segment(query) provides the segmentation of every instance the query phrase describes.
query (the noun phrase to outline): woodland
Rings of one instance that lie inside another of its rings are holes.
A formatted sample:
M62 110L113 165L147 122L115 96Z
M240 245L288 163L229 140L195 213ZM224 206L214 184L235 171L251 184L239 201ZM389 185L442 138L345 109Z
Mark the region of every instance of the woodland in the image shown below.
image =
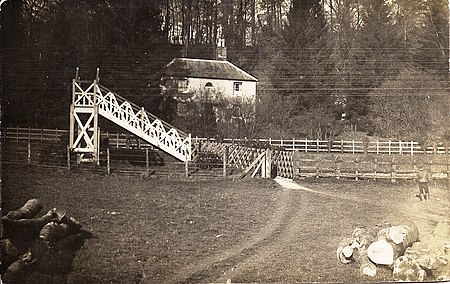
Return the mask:
M1 4L1 100L2 127L17 126L67 129L69 125L69 108L71 103L72 81L79 66L81 79L93 80L99 67L100 83L166 121L195 136L238 138L253 137L330 139L337 137L351 126L370 136L394 139L425 141L443 141L449 139L450 109L448 57L449 43L448 5L446 0L184 0L94 0L7 0ZM241 105L231 120L218 120L202 101L191 105L190 117L179 117L175 96L161 94L160 81L165 65L177 57L211 58L214 47L220 40L224 40L229 61L258 78L256 105Z

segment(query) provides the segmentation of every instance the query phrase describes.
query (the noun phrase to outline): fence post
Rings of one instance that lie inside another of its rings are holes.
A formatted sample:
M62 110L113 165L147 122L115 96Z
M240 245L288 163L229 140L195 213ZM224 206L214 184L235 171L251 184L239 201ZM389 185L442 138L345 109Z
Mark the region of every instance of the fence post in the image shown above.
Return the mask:
M280 147L283 147L283 139L281 137L281 142L279 143L281 143Z
M376 143L376 153L379 154L379 140L377 140Z
M448 190L447 194L450 194L449 190L450 188L450 157L448 157L447 160L447 173L446 171L447 175L447 192Z
M413 146L413 141L411 141L411 155L412 157L414 153Z
M391 155L391 140L389 140L388 147L388 154Z
M319 144L319 140L317 137L316 144L316 152L319 153L319 147L320 149Z
M341 153L344 153L344 143L342 138L341 141Z
M394 183L396 182L396 170L397 166L395 162L394 157L392 157L391 164L391 182Z
M399 140L399 154L402 155L403 153L402 146L402 142L403 141Z
M149 171L149 153L148 148L144 149L146 150L146 172L148 175Z
M271 174L272 156L272 150L269 148L266 149L265 160L265 176L262 177L264 178L271 178Z
M359 179L359 168L358 170L359 166L359 161L357 157L355 160L355 180L358 181Z
M355 142L356 141L352 140L352 154L355 154Z
M71 168L70 161L70 145L67 145L67 166L69 172Z
M43 132L44 132L43 128L41 128L41 143L43 140Z
M107 175L110 175L111 171L110 170L110 149L108 145L107 150Z
M374 160L374 180L378 179L377 178L377 168L378 160L376 157Z
M223 156L223 176L226 177L227 175L227 162L228 150L228 146L225 146Z
M31 130L29 126L28 128L28 139L30 142L31 138Z
M27 162L29 166L31 163L31 144L29 139L28 141L27 148L28 151Z
M293 151L295 151L295 138L291 139L293 140Z
M334 158L334 163L335 171L336 179L340 179L341 174L340 173L340 166L339 162L341 161L338 161L338 157L336 156L335 160Z
M185 159L185 177L188 178L189 176L189 165L188 154L186 150Z

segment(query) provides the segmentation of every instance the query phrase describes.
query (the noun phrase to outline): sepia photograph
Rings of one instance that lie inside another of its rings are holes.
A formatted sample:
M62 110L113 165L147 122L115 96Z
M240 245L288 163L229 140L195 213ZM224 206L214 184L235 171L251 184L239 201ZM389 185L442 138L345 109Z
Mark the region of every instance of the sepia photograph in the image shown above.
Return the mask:
M447 0L0 0L0 213L0 284L207 283L450 283L450 4Z

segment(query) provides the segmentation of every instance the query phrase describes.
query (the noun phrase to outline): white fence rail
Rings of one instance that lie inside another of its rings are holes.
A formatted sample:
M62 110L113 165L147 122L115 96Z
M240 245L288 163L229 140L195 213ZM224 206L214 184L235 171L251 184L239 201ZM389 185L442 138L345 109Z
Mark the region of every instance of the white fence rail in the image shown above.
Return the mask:
M359 154L363 153L397 155L395 154L410 155L433 154L450 154L450 144L436 143L423 147L418 141L374 141L366 142L354 140L337 140L330 142L326 140L292 139L230 139L226 138L221 141L222 143L252 146L258 146L262 148L266 148L270 146L290 151L294 150L306 153L346 153ZM1 128L1 136L6 139L27 140L54 141L64 140L68 135L68 130L62 129L25 128L20 127ZM144 148L151 147L150 144L137 138L133 135L124 133L110 133L102 132L100 137L104 138L108 137L110 145L118 147L131 148ZM216 141L216 139L196 137L192 139L195 144L201 141Z
M224 143L246 145L252 145L258 147L278 147L284 150L293 151L298 151L308 153L349 153L356 154L360 153L381 154L395 155L396 154L406 155L429 154L449 154L450 150L450 142L446 145L443 143L434 143L430 145L422 146L418 141L394 141L390 140L384 141L368 141L368 142L353 140L337 140L333 141L321 140L298 139L230 139L225 138L220 141ZM216 139L208 138L201 138L197 137L192 139L195 144L201 141L216 141Z

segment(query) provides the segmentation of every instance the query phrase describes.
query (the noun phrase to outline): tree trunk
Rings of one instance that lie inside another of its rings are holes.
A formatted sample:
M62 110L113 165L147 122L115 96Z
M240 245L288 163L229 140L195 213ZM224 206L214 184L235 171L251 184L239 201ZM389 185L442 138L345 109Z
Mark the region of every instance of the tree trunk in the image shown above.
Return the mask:
M33 258L31 251L29 251L23 255L17 260L11 264L10 264L5 272L2 277L2 278L5 282L6 283L20 283L21 278L24 274L31 264L33 264L35 260Z
M53 242L61 239L65 237L70 233L70 229L68 225L66 224L61 224L54 222L49 222L42 228L39 234L39 238L44 241L47 242Z
M6 237L21 239L31 239L38 236L41 229L48 223L54 221L60 222L61 218L59 214L55 209L51 209L47 214L39 218L35 219L26 219L14 220L7 218L2 218L2 222L4 230L4 237L8 238Z
M348 238L347 239L343 239L339 244L337 250L337 259L343 263L346 264L351 262L354 261L353 255L354 253L354 247L351 245L353 244L352 239Z
M42 210L43 206L38 199L30 199L19 209L16 211L10 211L6 216L7 218L12 219L18 220L19 219L29 219L34 217Z
M357 227L352 234L352 238L357 245L358 254L358 258L360 265L360 273L363 275L372 277L376 275L377 271L375 264L371 262L371 261L368 257L368 252L367 250L369 246L375 239L374 233L370 231L363 227Z
M375 237L373 232L368 230L364 227L358 227L354 229L351 238L342 240L339 245L337 251L337 257L339 261L346 264L354 261L354 255L355 249L358 253L358 261L360 265L360 274L372 277L376 275L377 271L375 264L369 259L367 253L367 249L372 242L374 241Z
M395 260L393 268L393 277L395 281L419 282L423 281L427 273L419 266L415 260L415 258L411 256L405 255L406 256L401 256Z
M373 242L368 248L368 256L374 263L384 265L393 265L395 260L400 256L403 255L407 248L419 239L419 233L417 227L411 222L404 221L403 225L386 228L380 231L377 236L377 241Z

